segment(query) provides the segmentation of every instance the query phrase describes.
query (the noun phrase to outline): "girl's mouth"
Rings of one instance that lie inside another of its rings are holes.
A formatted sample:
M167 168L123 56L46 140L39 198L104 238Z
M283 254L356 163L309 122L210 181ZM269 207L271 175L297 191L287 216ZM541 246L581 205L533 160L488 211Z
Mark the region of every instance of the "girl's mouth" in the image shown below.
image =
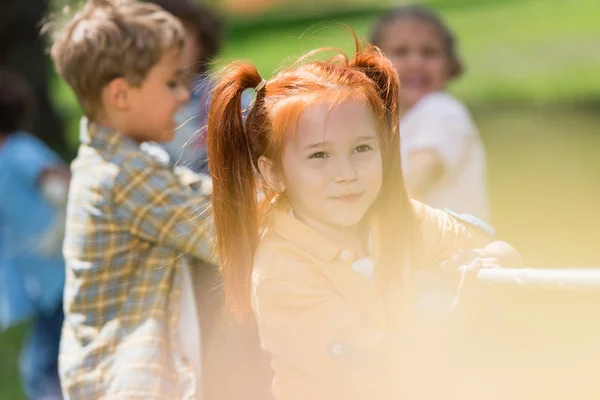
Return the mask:
M361 198L363 196L364 192L360 192L358 193L354 193L346 194L341 196L331 197L334 200L346 202L354 202Z

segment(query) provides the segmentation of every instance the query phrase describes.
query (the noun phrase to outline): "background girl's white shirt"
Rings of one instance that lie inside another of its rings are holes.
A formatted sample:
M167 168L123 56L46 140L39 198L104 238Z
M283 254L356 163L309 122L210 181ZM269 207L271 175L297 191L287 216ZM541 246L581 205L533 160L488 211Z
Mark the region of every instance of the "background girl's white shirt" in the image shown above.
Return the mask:
M471 214L487 222L491 220L486 182L486 157L484 147L477 129L467 109L459 100L444 92L435 92L425 96L405 114L400 123L401 150L404 170L406 174L410 169L408 162L410 154L423 150L434 150L440 157L444 166L444 172L442 176L423 197L423 202L435 208L447 208L456 212Z

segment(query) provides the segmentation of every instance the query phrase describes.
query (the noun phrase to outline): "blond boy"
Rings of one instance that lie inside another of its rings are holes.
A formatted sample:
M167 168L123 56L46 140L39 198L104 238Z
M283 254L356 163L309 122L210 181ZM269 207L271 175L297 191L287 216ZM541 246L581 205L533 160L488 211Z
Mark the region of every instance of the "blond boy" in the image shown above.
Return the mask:
M197 332L197 326L189 331L180 329L182 298L189 298L187 256L205 260L211 258L208 198L197 190L203 182L192 174L172 170L164 151L149 143L171 140L175 127L174 113L189 97L182 78L181 57L184 41L184 30L179 21L156 5L118 0L91 0L55 35L51 52L57 71L73 89L85 114L81 124L79 153L73 164L64 246L67 274L64 299L65 315L59 364L65 398L75 399L189 399L198 397L198 349L185 343L181 333Z

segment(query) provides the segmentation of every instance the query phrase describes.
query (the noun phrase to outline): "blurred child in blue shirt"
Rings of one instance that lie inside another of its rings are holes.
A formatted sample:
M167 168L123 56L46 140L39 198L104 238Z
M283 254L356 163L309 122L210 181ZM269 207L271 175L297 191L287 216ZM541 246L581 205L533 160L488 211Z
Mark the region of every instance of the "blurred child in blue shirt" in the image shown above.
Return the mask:
M27 84L19 77L5 70L0 70L0 192L2 196L0 200L0 329L6 329L20 322L32 320L31 330L21 352L20 370L25 392L30 399L61 399L57 368L58 349L63 316L62 307L62 298L65 274L62 246L69 172L59 157L37 138L22 130L21 124L31 109L32 100Z

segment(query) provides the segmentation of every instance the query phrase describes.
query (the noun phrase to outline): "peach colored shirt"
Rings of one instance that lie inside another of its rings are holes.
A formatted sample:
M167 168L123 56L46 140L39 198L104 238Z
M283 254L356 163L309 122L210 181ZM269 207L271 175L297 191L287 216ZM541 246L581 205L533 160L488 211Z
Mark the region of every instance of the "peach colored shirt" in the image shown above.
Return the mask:
M375 286L361 274L351 268L356 256L352 250L332 243L311 228L287 213L275 210L269 228L260 243L256 254L253 275L253 304L263 348L271 354L275 376L272 389L277 400L317 400L390 399L406 398L407 388L406 380L397 360L403 358L411 348L389 332L384 303ZM424 252L433 259L449 258L456 250L482 247L489 242L488 238L472 227L439 210L433 209L414 201L415 210L422 228Z

